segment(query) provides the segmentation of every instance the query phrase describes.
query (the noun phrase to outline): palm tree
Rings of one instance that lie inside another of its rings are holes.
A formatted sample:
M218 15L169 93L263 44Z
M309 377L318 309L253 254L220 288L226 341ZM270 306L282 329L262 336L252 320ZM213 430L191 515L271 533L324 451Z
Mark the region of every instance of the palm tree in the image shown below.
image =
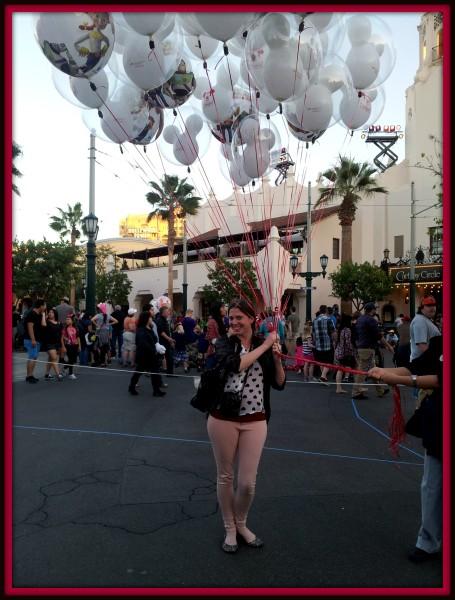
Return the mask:
M59 233L62 240L66 237L70 235L71 244L74 248L76 242L81 236L81 232L85 234L85 227L82 218L83 213L82 210L81 203L77 202L74 206L67 205L67 209L66 211L58 207L57 208L60 214L59 216L51 216L51 220L50 227ZM76 289L75 282L71 280L70 295L70 304L75 307L76 297Z
M22 174L17 168L14 164L14 160L20 156L22 155L22 151L19 145L14 142L13 141L12 150L12 155L13 159L12 172L13 177L20 177L23 175ZM13 183L12 186L13 192L20 196L20 192L19 189L15 183Z
M367 162L357 163L351 158L339 155L339 164L335 165L321 174L320 179L325 177L331 184L319 188L320 196L314 207L316 208L322 204L334 202L338 197L342 200L337 212L341 228L341 264L352 261L352 223L354 222L358 203L362 197L368 198L375 194L387 194L389 190L377 185L373 175L378 171ZM350 302L342 302L341 311L350 314L351 308Z
M183 218L187 215L193 215L197 214L201 198L193 195L194 187L186 182L186 178L179 180L179 176L173 176L165 175L161 180L161 185L151 181L150 184L155 191L147 193L146 197L147 201L155 207L148 215L147 221L151 220L153 216L159 215L163 219L168 221L168 295L172 304L173 298L173 264L175 240L176 240L175 221L176 218Z

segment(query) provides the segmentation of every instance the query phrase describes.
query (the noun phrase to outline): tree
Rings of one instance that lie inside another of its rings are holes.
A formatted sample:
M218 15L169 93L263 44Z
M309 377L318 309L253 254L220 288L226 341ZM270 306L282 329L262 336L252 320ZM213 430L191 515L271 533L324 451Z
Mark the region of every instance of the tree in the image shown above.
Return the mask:
M13 177L22 177L22 174L14 164L14 160L23 154L21 148L17 143L13 142L12 149L12 155L13 159L12 172ZM13 182L12 186L13 192L20 196L21 195L19 189L15 183Z
M59 216L51 216L51 220L50 227L60 234L60 238L63 239L70 235L71 245L76 246L76 242L81 236L81 231L86 235L84 224L82 218L83 213L82 210L81 203L77 202L74 206L68 204L66 211L58 207L57 208L60 214Z
M214 267L209 269L208 278L211 283L203 286L202 294L205 301L209 304L217 300L228 304L234 297L242 297L251 302L254 306L258 306L258 301L257 280L252 263L247 259L234 262L221 257L216 259Z
M114 270L97 276L96 283L96 295L98 299L110 301L112 305L118 304L121 305L128 304L128 296L133 286L127 275L124 271L118 271Z
M34 298L44 298L50 306L55 306L61 297L68 294L68 282L72 280L81 284L84 278L84 253L82 249L73 246L68 242L62 241L55 243L45 240L38 242L31 240L20 242L16 238L13 242L13 290L18 297L29 295Z
M352 262L352 223L354 222L358 203L364 195L367 198L377 193L386 194L388 190L381 186L377 186L373 175L377 170L365 162L360 164L350 158L339 155L339 163L321 174L321 178L327 179L330 183L327 187L319 187L320 196L314 207L316 208L323 204L333 202L340 197L342 201L337 212L342 231L341 248L341 263Z
M176 218L183 218L187 215L193 215L197 214L201 198L193 195L194 187L186 182L186 178L179 180L178 176L174 176L164 175L161 181L161 186L155 182L149 182L152 187L155 191L147 193L146 199L154 208L147 217L147 221L150 221L153 216L158 215L168 222L168 287L167 292L172 304L173 298L173 264L175 240L176 240L175 221Z
M351 303L353 303L356 310L360 311L366 302L373 301L381 301L391 292L393 283L391 277L381 269L367 262L360 264L349 262L340 265L336 271L329 275L332 285L332 296L339 298L349 305L349 310L341 309L349 315L351 311Z
M339 163L321 174L321 178L324 178L330 182L329 186L319 188L320 196L314 207L318 208L322 203L333 203L338 197L342 200L337 212L341 228L341 264L352 262L352 223L354 222L358 203L362 196L369 197L377 193L386 194L387 190L381 186L377 186L373 175L377 170L366 162L358 163L348 157L339 155ZM349 304L342 304L341 309L345 312L350 310Z
M84 224L82 220L82 210L81 203L77 202L74 206L67 205L67 211L57 207L60 214L59 216L51 216L51 220L50 227L59 233L61 240L70 235L71 244L74 248L77 240L81 237L81 231L86 234ZM70 292L70 302L73 307L75 305L76 297L75 281L71 281Z

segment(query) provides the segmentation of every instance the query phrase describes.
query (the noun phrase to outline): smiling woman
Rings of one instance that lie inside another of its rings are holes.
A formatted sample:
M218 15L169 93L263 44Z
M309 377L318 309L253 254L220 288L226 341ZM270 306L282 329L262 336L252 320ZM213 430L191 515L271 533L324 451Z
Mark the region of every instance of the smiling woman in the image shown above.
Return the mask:
M270 388L282 390L285 384L285 375L280 356L280 344L275 330L264 340L254 336L255 313L250 304L241 298L230 303L228 313L230 326L227 334L217 338L215 345L214 362L222 380L218 397L214 398L208 419L207 426L217 466L217 494L225 529L225 537L221 548L226 552L233 553L237 551L237 533L249 547L260 548L264 542L246 527L248 513L254 497L257 470L267 433L267 423L270 417ZM237 490L234 495L234 456L238 454Z

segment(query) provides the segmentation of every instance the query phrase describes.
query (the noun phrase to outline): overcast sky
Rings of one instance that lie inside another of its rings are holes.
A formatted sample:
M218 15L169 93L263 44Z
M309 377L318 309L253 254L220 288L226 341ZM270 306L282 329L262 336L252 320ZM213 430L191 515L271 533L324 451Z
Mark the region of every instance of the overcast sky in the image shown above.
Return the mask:
M13 23L13 138L22 147L23 156L15 163L24 176L16 180L22 196L13 195L13 236L23 240L27 239L56 241L59 235L48 227L50 215L57 214L56 208L81 201L85 214L88 214L89 180L89 131L82 119L81 110L62 97L55 88L52 78L52 66L43 54L34 37L34 19L31 13L15 13ZM118 145L97 140L96 191L96 213L100 221L99 239L119 236L119 220L128 214L149 212L150 206L145 199L148 188L146 181L159 179L163 174L163 169L151 146L147 149L147 158L153 163L153 168L147 165L142 149L125 143L125 154L121 154ZM383 86L386 98L385 110L379 120L380 124L399 124L405 126L405 91L413 82L418 63L418 36L417 27L422 13L378 13L390 25L397 53L395 69ZM309 181L315 182L319 172L332 165L340 151L354 156L358 160L372 161L377 152L375 147L362 141L358 131L352 137L346 134L346 130L337 124L332 127L307 151L302 151L306 169L296 166L298 178L305 176L305 184ZM208 152L201 160L219 200L230 195L232 188L220 173L217 158L219 144L213 139ZM199 175L200 168L196 165L189 176L189 182L195 185L199 194L204 196L208 188ZM166 172L187 176L186 170L166 164ZM404 139L393 146L401 161L404 157Z

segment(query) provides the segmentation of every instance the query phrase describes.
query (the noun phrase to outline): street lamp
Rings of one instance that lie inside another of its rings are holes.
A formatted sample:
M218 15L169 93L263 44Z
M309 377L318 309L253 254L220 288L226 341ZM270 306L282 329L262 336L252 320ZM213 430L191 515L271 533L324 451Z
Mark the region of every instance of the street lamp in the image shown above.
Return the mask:
M324 279L326 275L326 269L328 265L328 256L324 254L320 256L320 262L322 270L321 272L305 272L295 273L298 265L298 258L295 254L290 257L290 266L292 273L293 279L297 275L306 279L306 320L311 322L312 318L311 296L312 290L312 279L322 275Z
M384 272L388 274L389 270L389 265L390 263L389 258L390 250L386 248L383 252L384 256L383 260L381 262L380 267Z
M95 296L96 274L95 268L96 254L96 243L95 243L99 229L98 224L98 219L91 211L90 214L83 219L84 227L88 237L87 246L87 251L86 255L87 259L87 276L86 305L86 310L92 317L95 313Z

